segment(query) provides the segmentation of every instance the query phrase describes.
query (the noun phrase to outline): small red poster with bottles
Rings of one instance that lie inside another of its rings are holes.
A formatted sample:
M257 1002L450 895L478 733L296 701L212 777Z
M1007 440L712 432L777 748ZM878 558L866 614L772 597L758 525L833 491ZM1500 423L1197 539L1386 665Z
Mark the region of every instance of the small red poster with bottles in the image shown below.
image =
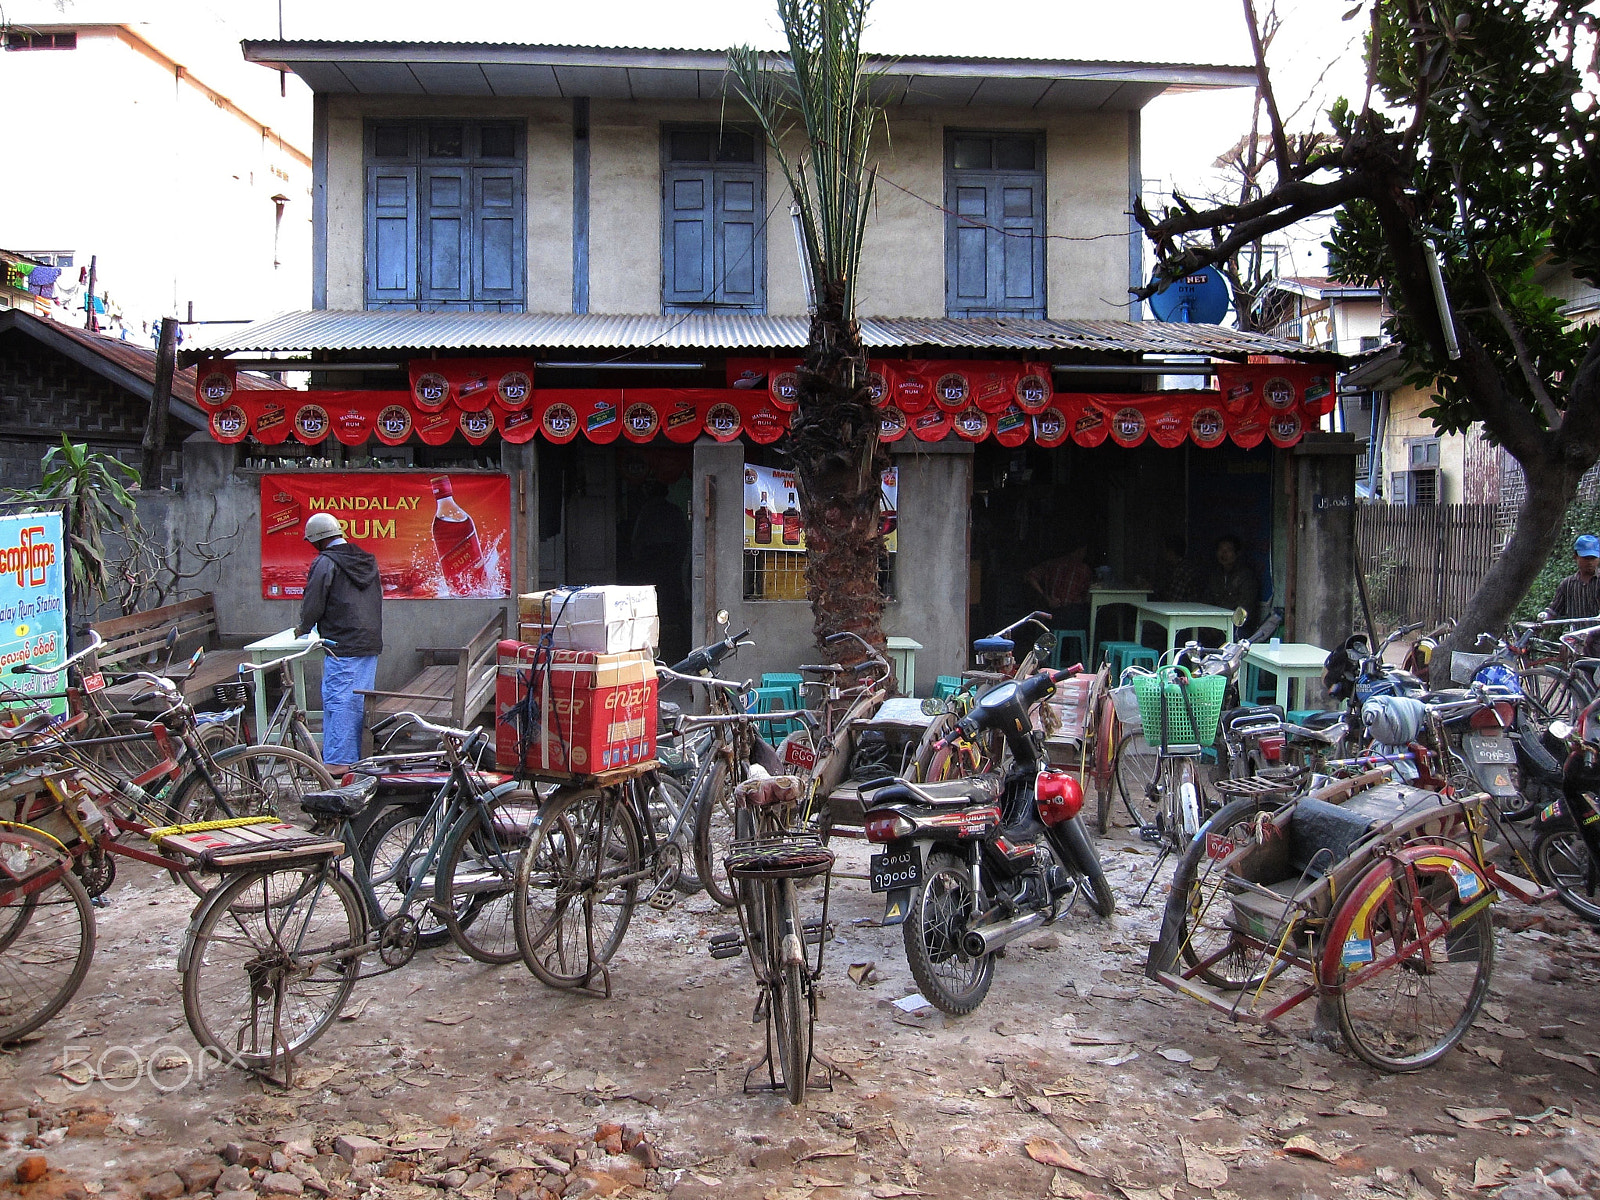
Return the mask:
M510 594L510 480L504 473L418 473L330 472L262 475L261 484L261 560L262 594L265 599L300 600L315 549L302 539L306 519L313 512L328 512L339 520L347 538L376 556L385 599L504 598Z
M745 467L745 549L801 552L805 550L804 528L797 483L793 471L747 463ZM898 546L898 469L891 467L883 472L880 505L881 527L887 552L896 553Z

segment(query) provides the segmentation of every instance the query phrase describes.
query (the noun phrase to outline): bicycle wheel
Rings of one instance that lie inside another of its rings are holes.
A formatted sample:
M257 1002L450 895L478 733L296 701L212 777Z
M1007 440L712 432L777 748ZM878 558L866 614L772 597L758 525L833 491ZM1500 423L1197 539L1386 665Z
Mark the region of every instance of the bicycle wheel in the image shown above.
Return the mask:
M1228 992L1259 986L1267 976L1266 955L1243 942L1232 926L1232 903L1225 890L1220 855L1214 858L1211 849L1249 842L1254 838L1253 825L1259 814L1274 812L1278 802L1260 797L1243 797L1229 803L1210 818L1180 856L1173 877L1163 919L1161 940L1151 951L1157 962L1173 960L1178 954L1203 982ZM1272 971L1279 974L1289 964L1280 961Z
M735 892L726 876L724 862L734 836L735 814L735 781L731 780L727 760L719 760L714 764L698 798L695 819L694 861L697 875L707 894L723 907L732 907L736 902Z
M520 954L514 928L514 899L520 858L525 849L541 803L535 791L519 789L499 798L486 800L468 810L451 832L438 867L434 899L449 935L463 951L480 961L496 966L516 961Z
M1591 689L1581 675L1551 664L1519 670L1517 677L1526 702L1524 706L1541 733L1554 720L1572 722L1580 710L1591 698Z
M370 881L373 896L368 899L368 919L375 928L399 913L433 842L432 830L423 828L427 810L409 806L394 806L379 816L363 837L357 852ZM449 929L428 903L428 889L419 888L417 895L421 902L415 913L419 927L419 947L440 946L451 938Z
M88 971L95 944L95 920L89 897L81 881L72 873L65 857L42 841L19 831L0 831L0 853L11 859L40 857L55 864L45 869L56 878L25 895L21 886L6 883L6 899L0 906L0 1043L10 1042L42 1026L72 999Z
M1151 794L1151 789L1155 782L1159 760L1155 748L1144 739L1142 732L1133 732L1123 736L1117 747L1113 771L1118 792L1130 816L1140 829L1156 828L1158 815L1156 803Z
M1335 1001L1343 1036L1354 1053L1373 1066L1389 1072L1413 1072L1436 1062L1464 1037L1488 992L1494 953L1493 926L1487 904L1463 922L1456 885L1449 873L1423 870L1414 865L1397 872L1386 861L1373 869L1387 874L1375 898L1370 894L1361 902L1372 905L1366 922L1375 963L1411 946L1396 962L1348 987L1348 980L1371 966L1341 967ZM1366 891L1358 883L1352 901Z
M1556 888L1559 901L1578 915L1591 922L1600 923L1600 873L1579 831L1575 827L1551 827L1541 833L1535 842L1533 852L1535 863L1543 879Z
M800 919L796 888L792 878L762 884L768 908L767 927L779 935L768 939L771 1008L774 1034L786 1097L795 1106L803 1102L809 1068L811 1029L806 994L806 973L803 940L804 926Z
M519 859L513 908L513 926L521 958L533 974L548 985L565 988L585 986L618 949L629 923L641 876L640 834L633 814L617 788L558 791L541 809L531 843Z
M359 958L338 956L340 952L363 944L366 932L363 907L352 884L339 871L320 865L254 871L236 876L212 893L197 912L182 954L184 1015L196 1040L226 1063L251 1068L267 1068L281 1055L301 1052L325 1032L345 1003L359 972Z
M219 820L227 816L270 815L290 823L305 825L309 823L299 804L300 798L311 792L327 790L335 786L335 780L319 760L284 746L257 745L222 752L212 770L216 783L215 793L199 770L193 770L179 785L171 804L185 823Z
M969 921L978 914L982 901L973 888L971 868L950 851L936 850L930 854L923 883L916 891L902 931L908 964L923 996L948 1015L964 1015L974 1010L983 1000L993 979L994 955L968 956L961 942Z

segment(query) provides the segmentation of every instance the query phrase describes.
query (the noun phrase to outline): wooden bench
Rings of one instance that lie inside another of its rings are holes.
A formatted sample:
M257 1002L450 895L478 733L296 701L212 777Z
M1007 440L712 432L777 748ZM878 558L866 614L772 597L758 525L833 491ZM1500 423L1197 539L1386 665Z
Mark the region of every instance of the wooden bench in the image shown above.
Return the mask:
M213 595L208 593L192 599L94 623L93 628L103 640L90 668L118 675L142 670L178 679L186 700L209 701L214 685L237 677L238 666L249 658L243 650L222 649ZM120 705L146 687L135 680L106 689L109 700ZM203 647L207 653L193 673L188 674L188 661L194 650ZM174 627L178 636L169 661L167 639Z
M506 617L503 611L487 621L465 646L458 648L420 648L421 668L399 691L363 690L358 693L368 698L366 713L368 726L398 712L412 712L429 721L462 729L493 700L498 666L497 644L506 637Z

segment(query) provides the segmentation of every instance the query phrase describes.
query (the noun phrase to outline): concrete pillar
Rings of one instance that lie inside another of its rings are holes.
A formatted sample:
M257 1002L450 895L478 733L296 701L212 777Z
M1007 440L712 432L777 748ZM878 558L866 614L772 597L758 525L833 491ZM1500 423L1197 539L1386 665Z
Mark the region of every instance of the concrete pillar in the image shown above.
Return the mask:
M1351 434L1311 433L1291 451L1292 491L1290 495L1290 576L1286 618L1294 640L1315 644L1330 650L1342 644L1355 626L1354 468L1359 450ZM1321 696L1320 689L1311 688L1313 696Z

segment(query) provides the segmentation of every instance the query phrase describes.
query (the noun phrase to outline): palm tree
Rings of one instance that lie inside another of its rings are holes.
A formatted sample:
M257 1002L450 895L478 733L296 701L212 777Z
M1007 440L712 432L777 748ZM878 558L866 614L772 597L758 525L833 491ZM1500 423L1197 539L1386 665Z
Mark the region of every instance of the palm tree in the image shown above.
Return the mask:
M798 373L798 399L787 442L802 502L807 548L806 580L818 645L830 634L850 630L882 649L880 478L887 459L879 441L879 418L866 388L867 362L855 316L855 281L876 173L868 164L870 142L884 114L868 95L876 73L868 68L859 46L870 0L778 0L778 11L789 46L788 55L768 55L744 46L730 51L729 64L737 88L755 114L782 169L798 210L811 294L809 339Z

